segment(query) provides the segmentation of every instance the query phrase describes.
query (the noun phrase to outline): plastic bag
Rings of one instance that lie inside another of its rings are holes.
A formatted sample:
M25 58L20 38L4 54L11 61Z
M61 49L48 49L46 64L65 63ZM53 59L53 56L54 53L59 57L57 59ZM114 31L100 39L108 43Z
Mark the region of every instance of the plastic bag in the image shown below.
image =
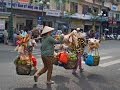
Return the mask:
M58 60L62 63L67 64L69 59L69 56L67 52L61 52L59 55L59 59Z
M85 63L86 65L93 66L94 62L94 57L92 55L88 55L86 60Z

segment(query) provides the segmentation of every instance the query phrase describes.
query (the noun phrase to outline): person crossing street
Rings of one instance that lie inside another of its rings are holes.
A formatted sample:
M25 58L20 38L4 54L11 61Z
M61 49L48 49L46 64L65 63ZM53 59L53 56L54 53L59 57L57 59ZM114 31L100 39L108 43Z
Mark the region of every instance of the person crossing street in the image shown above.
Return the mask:
M51 32L55 29L47 26L45 26L41 34L42 34L41 50L41 57L44 65L42 69L36 73L34 77L34 81L37 82L39 77L40 76L46 72L47 72L47 82L45 83L50 84L54 84L54 81L51 80L53 68L54 56L54 44L60 43L62 41L58 41L54 39L51 35Z

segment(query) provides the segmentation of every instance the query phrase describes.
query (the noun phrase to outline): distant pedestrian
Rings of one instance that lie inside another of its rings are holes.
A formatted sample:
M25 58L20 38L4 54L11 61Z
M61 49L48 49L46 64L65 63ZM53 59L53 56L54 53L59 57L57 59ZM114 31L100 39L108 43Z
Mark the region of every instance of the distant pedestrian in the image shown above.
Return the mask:
M14 32L13 37L13 45L15 45L16 47L17 37L18 36L16 32Z
M88 33L88 38L95 38L95 34L93 30L90 30Z
M8 44L8 34L7 30L4 30L3 35L4 33L4 44Z
M21 30L21 34L19 34L23 37L26 37L27 36L27 32L25 30Z
M95 34L95 39L100 39L100 35L99 31L96 31Z
M46 26L45 26L41 34L42 34L41 50L41 56L44 66L39 72L35 74L34 79L36 83L38 81L38 77L45 73L47 70L47 82L45 83L50 84L54 84L54 81L51 81L51 78L53 69L54 55L54 45L58 43L60 43L60 41L56 41L51 35L51 32L55 29L50 27Z
M31 31L32 33L33 38L38 38L40 35L40 33L38 29L35 28ZM39 40L37 39L34 41L39 42Z

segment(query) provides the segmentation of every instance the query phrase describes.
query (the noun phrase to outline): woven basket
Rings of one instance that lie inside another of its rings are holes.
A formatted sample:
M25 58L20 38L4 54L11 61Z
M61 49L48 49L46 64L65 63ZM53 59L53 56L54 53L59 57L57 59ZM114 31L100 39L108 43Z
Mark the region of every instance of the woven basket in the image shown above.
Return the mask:
M100 61L100 56L93 56L94 58L94 62L93 66L98 66Z
M75 61L70 61L66 64L64 66L65 69L76 69L77 65L77 60Z
M30 65L16 65L16 73L19 75L30 75L32 66Z
M14 63L16 67L16 73L19 75L30 75L32 67L33 66L29 63L28 65L28 63L24 64L21 64L17 63L21 60L19 59L21 58L17 57L14 62Z

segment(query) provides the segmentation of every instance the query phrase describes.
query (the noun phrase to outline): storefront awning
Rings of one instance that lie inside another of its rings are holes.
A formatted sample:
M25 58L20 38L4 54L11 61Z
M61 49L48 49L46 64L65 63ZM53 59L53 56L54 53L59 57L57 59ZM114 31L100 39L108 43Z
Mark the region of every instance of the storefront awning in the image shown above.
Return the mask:
M103 21L102 22L110 20L107 18L109 17L99 16L95 16L90 19L92 20L101 21L99 22Z
M9 17L10 15L10 13L8 12L0 12L0 17L1 19L5 19Z
M99 16L98 21L108 21L108 17L100 17Z
M69 16L72 18L78 19L89 20L93 17L90 15L80 14L76 13L72 15Z

